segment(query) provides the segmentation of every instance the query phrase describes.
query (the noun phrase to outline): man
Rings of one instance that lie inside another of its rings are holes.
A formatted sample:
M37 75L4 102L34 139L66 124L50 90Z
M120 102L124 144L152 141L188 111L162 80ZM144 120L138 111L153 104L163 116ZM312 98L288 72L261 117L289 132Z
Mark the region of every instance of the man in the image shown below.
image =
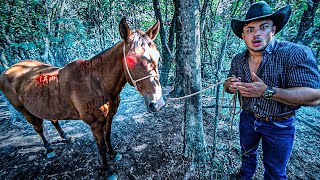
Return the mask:
M287 179L286 172L286 166L292 151L295 128L294 122L295 111L301 106L311 106L320 104L320 74L317 68L316 59L310 48L289 42L279 41L273 36L277 33L285 26L291 14L291 9L289 5L273 13L269 5L263 1L252 4L247 13L244 21L236 19L232 19L231 24L233 32L239 37L243 39L247 47L245 51L235 56L232 61L229 76L234 75L239 78L233 78L225 82L224 87L227 92L232 93L238 90L242 98L242 110L240 116L239 130L240 132L240 143L242 151L242 164L239 175L240 179L252 179L257 167L257 150L261 139L262 140L263 162L265 170L264 175L264 179Z

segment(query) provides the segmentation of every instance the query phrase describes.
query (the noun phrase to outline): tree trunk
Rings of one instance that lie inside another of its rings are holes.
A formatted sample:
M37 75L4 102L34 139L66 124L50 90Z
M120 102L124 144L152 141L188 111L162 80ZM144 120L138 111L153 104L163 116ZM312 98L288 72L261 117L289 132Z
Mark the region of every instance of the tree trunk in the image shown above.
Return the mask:
M181 0L181 12L182 34L182 41L183 51L182 51L184 62L184 72L186 89L185 90L185 94L193 93L201 90L202 86L201 79L201 73L200 42L200 21L199 0ZM185 128L184 151L184 156L192 158L192 167L197 169L204 168L209 158L207 153L207 149L204 137L203 123L202 110L202 102L201 93L190 98L185 101Z
M49 38L51 34L52 30L52 26L51 22L50 11L48 7L49 6L45 0L44 2L44 7L46 14L46 26L47 24L46 34L43 38L43 40L45 43L44 48L41 54L40 55L41 61L51 63L49 64L54 64L54 63L52 60L51 62L49 57L50 53L50 46L51 42Z
M171 55L167 46L167 42L166 33L163 24L162 17L160 9L159 0L153 0L153 5L156 17L160 22L160 35L162 47L162 64L160 78L160 82L162 86L166 86L168 81L168 77L170 68Z
M172 60L174 59L173 54L174 45L175 41L176 29L176 22L178 18L179 15L177 11L174 11L174 13L173 17L171 21L171 25L169 29L169 31L168 46L170 53L169 51L170 55L170 56ZM168 69L168 73L169 71L171 67L170 67ZM170 62L173 62L171 61L170 60L169 65L170 66Z
M226 29L225 35L223 41L222 40L218 61L211 64L216 64L216 70L214 75L216 80L219 82L221 81L221 77L222 65L223 61L225 58L225 56L228 44L229 37L231 33L230 21L223 21L226 22L223 26L223 29ZM218 85L215 89L215 117L213 121L214 126L213 133L212 153L212 157L214 158L215 154L217 137L216 136L219 114L219 107L220 101L219 103L220 97L220 89L221 85ZM235 13L236 13L240 3L240 0L236 0L235 5L234 7L231 7L231 9L225 12L230 12L230 15L226 13L223 15L226 17L234 17ZM218 3L217 8L219 5Z
M313 27L315 25L313 24L315 17L316 11L319 5L319 0L312 0L314 1L309 0L311 1L306 1L308 7L304 12L302 16L298 32L296 36L293 41L294 42L301 42L305 45L307 46L311 43L313 39L317 37L317 36L312 35L314 34L313 32L309 32L309 35L308 33L309 29Z
M222 63L225 57L226 49L228 41L231 31L229 24L226 24L227 27L226 34L224 41L223 41L221 49L220 54L217 65L217 70L215 74L217 81L220 82L221 80L220 76L221 76ZM221 87L220 83L216 88L216 95L215 101L216 99L215 105L216 103L215 112L215 117L213 121L214 127L213 134L212 157L216 156L215 155L216 145L216 134L218 122L219 114L219 107L220 101L219 103L220 97L220 85Z
M210 5L212 1L208 0L205 0L203 6L201 10L201 15L200 26L201 28L200 31L202 35L205 26L206 14L207 9Z
M59 16L56 18L60 19L63 18L64 13L66 5L65 0L61 1L63 2L60 2L59 12ZM55 37L60 37L60 31L62 23L63 22L59 22L57 27L57 31L55 33Z
M184 68L183 70L184 65L183 52L182 54L183 49L182 44L182 28L181 15L180 0L174 0L176 17L175 23L176 25L176 46L175 61L176 65L175 70L175 78L173 84L173 89L170 93L170 95L175 97L179 97L184 95L185 83L184 85L183 79L185 79L184 74Z
M12 42L11 42L10 38L6 33L4 29L3 27L0 31L5 38L3 38L7 41L3 41L0 45L1 59L1 65L4 69L8 69L12 64L12 57L10 51L10 47L9 47Z
M5 50L0 47L0 54L1 52L0 59L0 74L2 72L1 69L4 69L2 70L7 69L9 68L9 64L6 58L5 54Z

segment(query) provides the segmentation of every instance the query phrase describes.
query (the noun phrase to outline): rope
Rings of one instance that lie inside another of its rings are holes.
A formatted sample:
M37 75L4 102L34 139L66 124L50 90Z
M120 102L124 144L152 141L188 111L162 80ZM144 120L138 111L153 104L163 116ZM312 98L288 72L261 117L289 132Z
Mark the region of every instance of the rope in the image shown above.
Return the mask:
M128 67L126 59L125 49L125 45L124 43L123 50L124 60L126 68L127 71L131 81L136 90L138 90L137 86L137 82L138 82L151 77L159 76L158 73L149 75L146 76L136 80L133 79Z
M234 116L240 113L242 108L242 97L238 91L237 89L232 97L229 103L228 110L229 110L229 116L230 114ZM236 112L235 113L236 107L236 102L237 98L238 94L240 98L240 110ZM220 104L219 111L222 112L222 107L224 100L224 90L222 93L222 99ZM226 116L221 113L220 112L220 116L224 118L228 115L226 115Z
M232 78L233 77L229 77L219 82L204 89L200 91L184 96L176 98L167 98L167 100L173 100L171 101L179 100L183 99L188 98L201 93L215 87L216 86L220 84L225 82L227 80Z
M224 99L224 90L222 93L222 98L219 109L219 116L223 118L224 119L226 119L226 117L231 116L230 128L229 135L231 137L233 133L233 123L236 115L238 115L241 111L243 102L241 94L237 91L234 92L234 94L231 99L229 103L229 114L228 112L225 116L222 112L222 107ZM238 94L239 96L240 102L239 100L240 106L240 108L237 113L236 110L236 102L237 98ZM230 140L228 140L228 145L230 148Z
M222 107L224 100L224 91L223 89L221 101L219 109L219 115L224 118L229 115L233 116L232 117L231 129L232 131L232 127L233 121L235 116L241 112L242 106L242 97L238 90L236 91L235 92L230 102L229 103L229 114L225 116L225 115L222 114ZM217 83L202 90L191 94L189 95L184 96L176 98L167 98L167 100L171 100L172 101L184 99L188 98L201 93L215 87L220 84L223 83L229 79L233 78L234 77L229 77ZM236 112L236 101L238 94L240 98L240 110Z

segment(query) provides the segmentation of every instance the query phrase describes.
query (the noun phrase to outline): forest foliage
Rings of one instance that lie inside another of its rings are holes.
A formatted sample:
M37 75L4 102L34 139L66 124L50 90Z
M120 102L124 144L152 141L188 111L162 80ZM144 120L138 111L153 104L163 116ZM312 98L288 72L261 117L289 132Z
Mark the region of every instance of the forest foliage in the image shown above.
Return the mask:
M36 59L60 67L76 59L88 59L112 46L121 40L118 27L121 19L125 16L130 27L145 30L159 20L161 25L160 33L155 42L161 54L162 66L160 67L161 85L171 87L171 96L182 96L185 92L185 61L183 56L182 43L188 43L182 39L185 26L181 12L181 6L187 6L188 1L180 0L154 0L150 1L138 0L8 0L1 0L0 5L0 72L14 64L25 59ZM248 8L255 0L201 0L194 4L199 8L196 18L200 18L197 28L200 32L200 68L194 68L201 73L201 86L205 87L223 79L227 76L231 60L235 55L245 49L243 41L233 34L230 25L231 18L244 19ZM292 8L292 14L288 24L275 36L282 40L291 41L311 47L318 61L318 66L320 67L319 57L320 53L320 19L319 0L266 0L275 11L280 8L290 4ZM222 89L218 88L207 92L217 97L214 103L216 108L215 117L218 117L218 105ZM188 62L199 61L199 58L188 60ZM210 150L214 154L215 147ZM216 126L217 119L214 120Z
M75 59L87 59L111 46L121 40L118 31L118 23L122 17L126 17L131 27L144 29L152 24L157 20L154 6L159 9L163 31L156 41L161 53L168 44L169 38L175 37L175 33L171 34L171 28L180 17L174 14L176 4L181 1L162 0L158 1L124 0L96 0L92 1L66 0L5 0L0 2L0 16L1 26L0 40L1 66L5 68L24 59L37 59L58 66L62 66ZM225 74L234 55L244 49L244 45L240 39L230 32L230 18L244 19L245 13L251 1L239 0L201 0L200 8L207 6L204 12L204 22L201 37L201 44L202 78L209 81L215 80L220 73ZM294 41L311 47L319 60L319 44L320 12L317 0L285 0L281 1L267 1L275 10L288 4L292 6L293 12L289 22L277 37L283 40ZM168 61L169 65L164 72L169 72L169 85L174 82L175 55L176 44L175 40L169 56L162 54L164 63ZM229 34L225 51L221 52L225 38ZM222 55L224 57L219 68L219 59ZM166 38L160 41L161 36Z

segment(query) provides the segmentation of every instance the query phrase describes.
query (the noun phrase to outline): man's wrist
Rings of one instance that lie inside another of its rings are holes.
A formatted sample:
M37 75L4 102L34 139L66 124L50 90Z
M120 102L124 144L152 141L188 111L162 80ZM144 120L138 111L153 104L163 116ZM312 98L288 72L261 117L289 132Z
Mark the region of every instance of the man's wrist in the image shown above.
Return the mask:
M276 95L276 91L274 87L270 86L269 85L262 95L263 98L270 99L272 98L275 93Z

